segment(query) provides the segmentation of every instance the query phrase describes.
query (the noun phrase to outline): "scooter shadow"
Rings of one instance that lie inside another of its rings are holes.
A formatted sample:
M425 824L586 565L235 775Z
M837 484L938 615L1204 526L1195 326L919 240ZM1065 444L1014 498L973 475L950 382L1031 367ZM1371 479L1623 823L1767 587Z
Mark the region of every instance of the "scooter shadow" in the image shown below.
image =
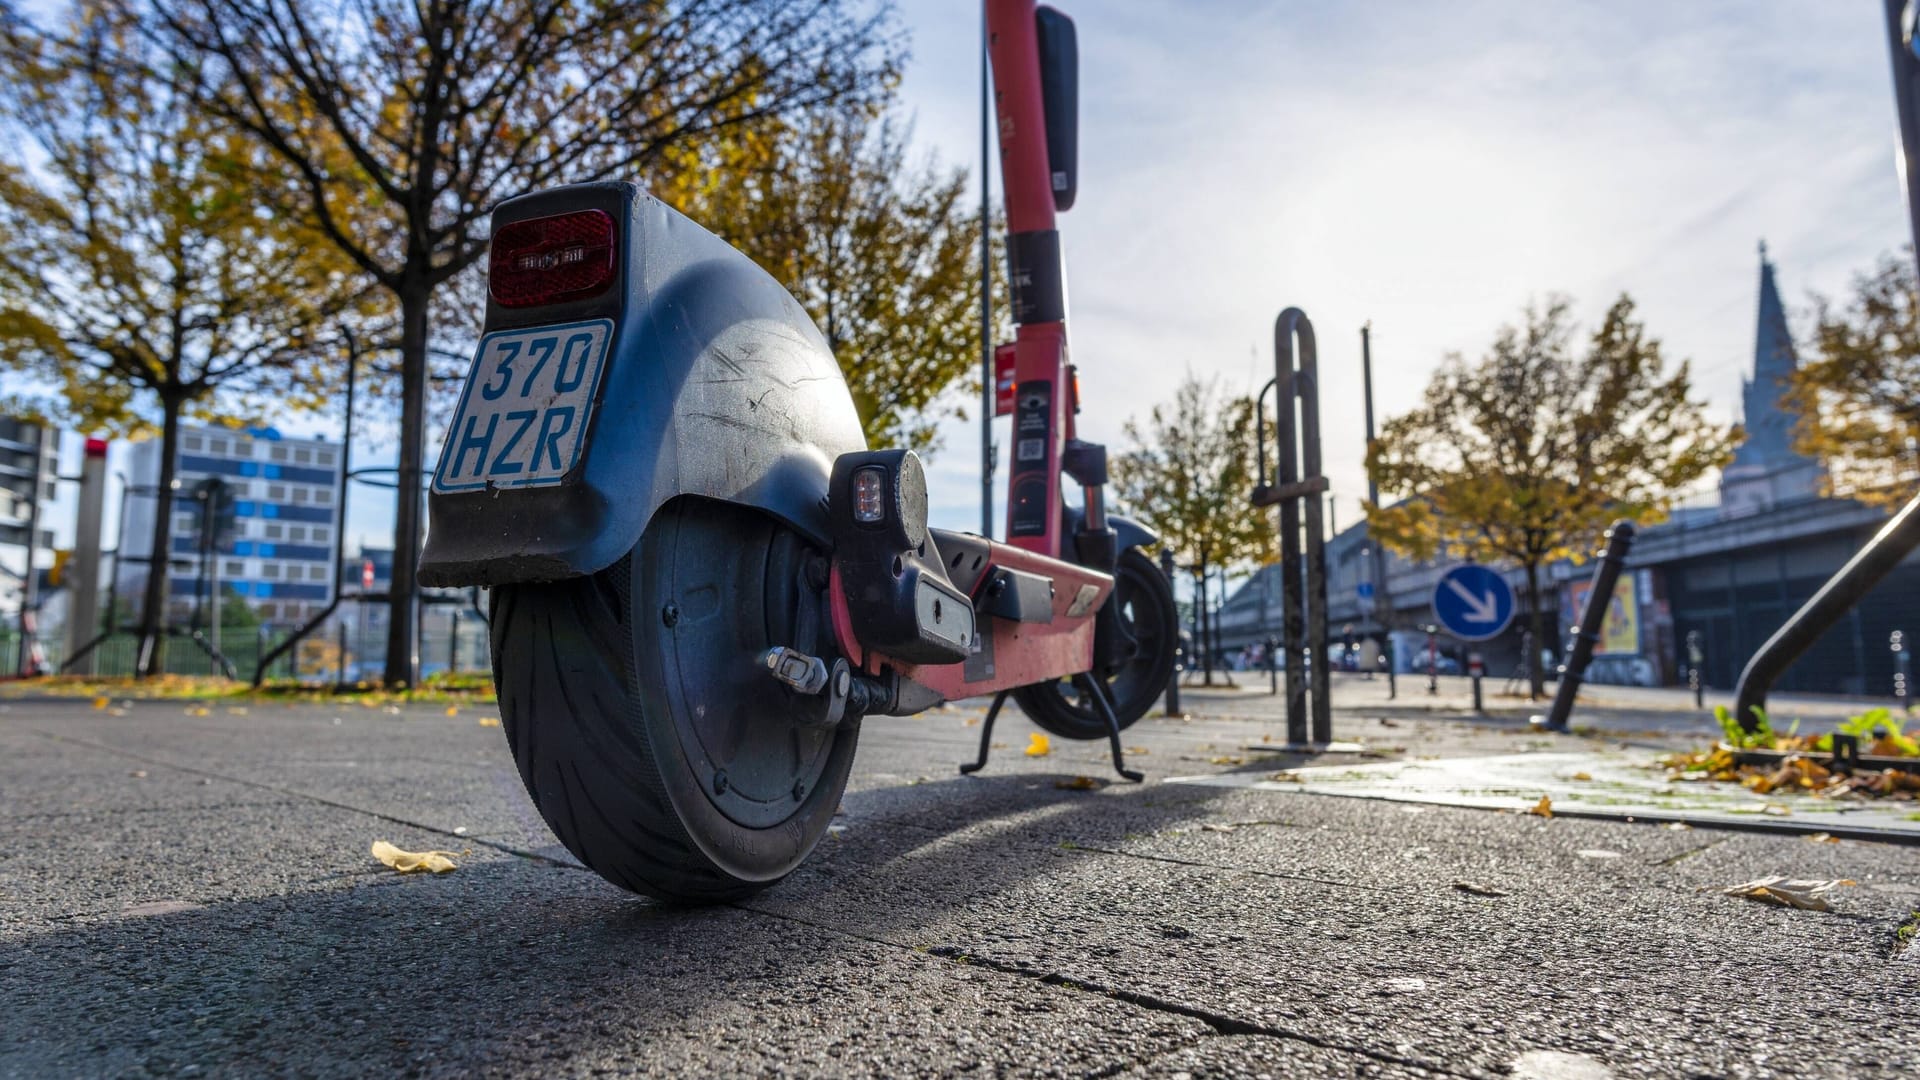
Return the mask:
M213 1072L310 1074L548 1072L605 1058L662 1072L714 1070L716 1047L804 1000L855 1000L881 983L937 979L912 947L936 942L954 909L994 905L1020 890L1046 890L1092 848L1121 843L1129 833L1171 828L1203 812L1218 793L1117 785L1098 792L1055 788L1063 776L1017 773L872 789L848 797L842 828L791 878L739 906L678 908L633 897L578 869L522 858L475 862L442 877L402 877L372 870L283 896L218 903L172 914L98 922L0 943L0 1007L10 1019L0 1039L0 1075L93 1075L176 1071L192 1064ZM931 1007L879 1000L860 1007Z

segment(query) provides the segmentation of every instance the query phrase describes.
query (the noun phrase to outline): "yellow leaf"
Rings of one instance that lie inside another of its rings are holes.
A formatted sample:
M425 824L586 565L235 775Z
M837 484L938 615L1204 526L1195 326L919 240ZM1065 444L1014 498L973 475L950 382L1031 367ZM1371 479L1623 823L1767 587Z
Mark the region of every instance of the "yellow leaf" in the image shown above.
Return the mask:
M1228 756L1218 756L1210 759L1210 763L1216 765L1229 766L1240 765L1246 763L1244 757L1227 755Z
M1026 756L1033 757L1047 756L1051 750L1050 739L1044 734L1036 732L1030 734L1030 741L1025 750Z
M478 726L487 727L499 727L503 724L501 718L497 717L483 717L478 718Z
M369 851L380 862L401 873L408 873L425 870L436 874L455 870L457 865L452 861L454 853L442 851L414 852L404 851L385 841L373 841Z
M1570 779L1576 781L1591 781L1592 777L1589 773L1583 771L1577 772L1571 775Z
M445 715L449 717L457 716L459 710L457 706L448 706L445 711Z
M1543 795L1540 800L1526 813L1547 818L1553 817L1550 796Z
M96 710L103 710L107 708L109 704L109 698L103 696L93 698L92 707Z

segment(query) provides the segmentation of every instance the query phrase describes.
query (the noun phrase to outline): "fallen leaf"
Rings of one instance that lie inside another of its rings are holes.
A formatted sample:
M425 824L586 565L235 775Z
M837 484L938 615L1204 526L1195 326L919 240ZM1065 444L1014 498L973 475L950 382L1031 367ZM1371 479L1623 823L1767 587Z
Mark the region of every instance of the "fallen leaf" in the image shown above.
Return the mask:
M455 853L443 851L413 852L404 851L385 841L374 841L369 850L374 858L398 872L407 873L425 870L436 874L451 871L458 867L452 860Z
M1592 777L1589 773L1583 771L1572 774L1569 779L1576 781L1591 781Z
M1230 832L1234 831L1234 826L1229 824L1215 823L1204 823L1200 826L1203 831L1216 832Z
M96 710L103 710L107 708L110 703L109 698L102 696L94 698L91 706Z
M1803 840L1810 842L1825 843L1838 843L1839 839L1826 832L1818 832L1803 836Z
M1662 826L1666 829L1672 831L1689 831L1693 828L1689 823L1682 821L1674 821Z
M1772 876L1724 889L1725 894L1806 910L1832 911L1825 895L1837 887L1856 885L1855 881L1847 879L1809 879L1791 880L1781 876Z
M963 726L977 726L980 722L980 718L976 717L967 717L963 719Z
M1105 782L1094 777L1081 775L1066 779L1057 780L1054 785L1056 789L1085 791L1098 790L1105 786Z
M484 727L498 727L502 726L502 720L498 717L490 717L484 716L477 719L478 725Z
M1245 758L1241 756L1227 755L1214 757L1210 759L1210 763L1215 765L1228 766L1240 765L1245 763Z
M145 778L148 776L148 772L143 769L137 769L129 772L129 776L133 778Z
M1547 818L1553 817L1550 797L1543 795L1535 805L1527 811L1528 814Z
M1453 886L1456 890L1477 896L1492 897L1502 897L1508 895L1505 891L1480 883L1464 881L1454 881Z
M1150 749L1144 746L1125 747L1125 754L1129 756L1141 756L1150 754Z
M240 706L230 706L226 711L231 715L243 716L248 715L248 708Z
M1025 755L1031 757L1047 756L1051 752L1050 739L1044 734L1036 732L1030 734L1030 741L1025 750Z
M445 711L445 715L449 717L453 717L458 715L459 710L457 706L448 706Z

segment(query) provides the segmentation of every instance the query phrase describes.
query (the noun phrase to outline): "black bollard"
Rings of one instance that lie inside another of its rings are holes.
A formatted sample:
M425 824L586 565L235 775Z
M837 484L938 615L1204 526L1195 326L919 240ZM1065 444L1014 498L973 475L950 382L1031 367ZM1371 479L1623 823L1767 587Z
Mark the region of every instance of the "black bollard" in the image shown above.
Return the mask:
M1897 630L1890 635L1890 648L1894 655L1895 670L1894 681L1894 695L1897 707L1903 710L1907 708L1910 691L1910 651L1904 648L1904 634Z
M1699 630L1689 631L1686 641L1689 661L1689 685L1694 694L1696 708L1704 708L1704 678L1702 668L1704 661L1704 655Z
M1548 715L1531 718L1535 726L1554 731L1566 731L1578 689L1591 658L1616 585L1635 536L1635 527L1629 520L1616 521L1606 534L1607 545L1600 557L1586 605L1566 664L1562 668L1554 700Z
M1185 655L1183 646L1178 643L1178 636L1176 632L1175 661L1165 691L1165 714L1169 717L1182 716L1179 699L1179 688L1184 668ZM1170 549L1163 547L1159 556L1160 565L1171 589L1174 579L1175 566L1173 554Z

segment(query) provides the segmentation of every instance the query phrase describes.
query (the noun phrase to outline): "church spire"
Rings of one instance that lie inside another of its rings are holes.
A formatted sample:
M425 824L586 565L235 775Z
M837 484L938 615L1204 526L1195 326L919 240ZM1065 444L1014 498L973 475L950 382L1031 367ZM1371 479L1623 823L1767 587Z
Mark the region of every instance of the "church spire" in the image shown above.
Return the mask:
M1759 241L1760 275L1752 373L1742 380L1742 409L1746 438L1723 476L1723 504L1734 501L1729 485L1757 483L1766 490L1758 505L1771 505L1785 498L1811 494L1819 475L1817 465L1792 449L1793 419L1782 401L1798 364L1793 341L1765 240Z

